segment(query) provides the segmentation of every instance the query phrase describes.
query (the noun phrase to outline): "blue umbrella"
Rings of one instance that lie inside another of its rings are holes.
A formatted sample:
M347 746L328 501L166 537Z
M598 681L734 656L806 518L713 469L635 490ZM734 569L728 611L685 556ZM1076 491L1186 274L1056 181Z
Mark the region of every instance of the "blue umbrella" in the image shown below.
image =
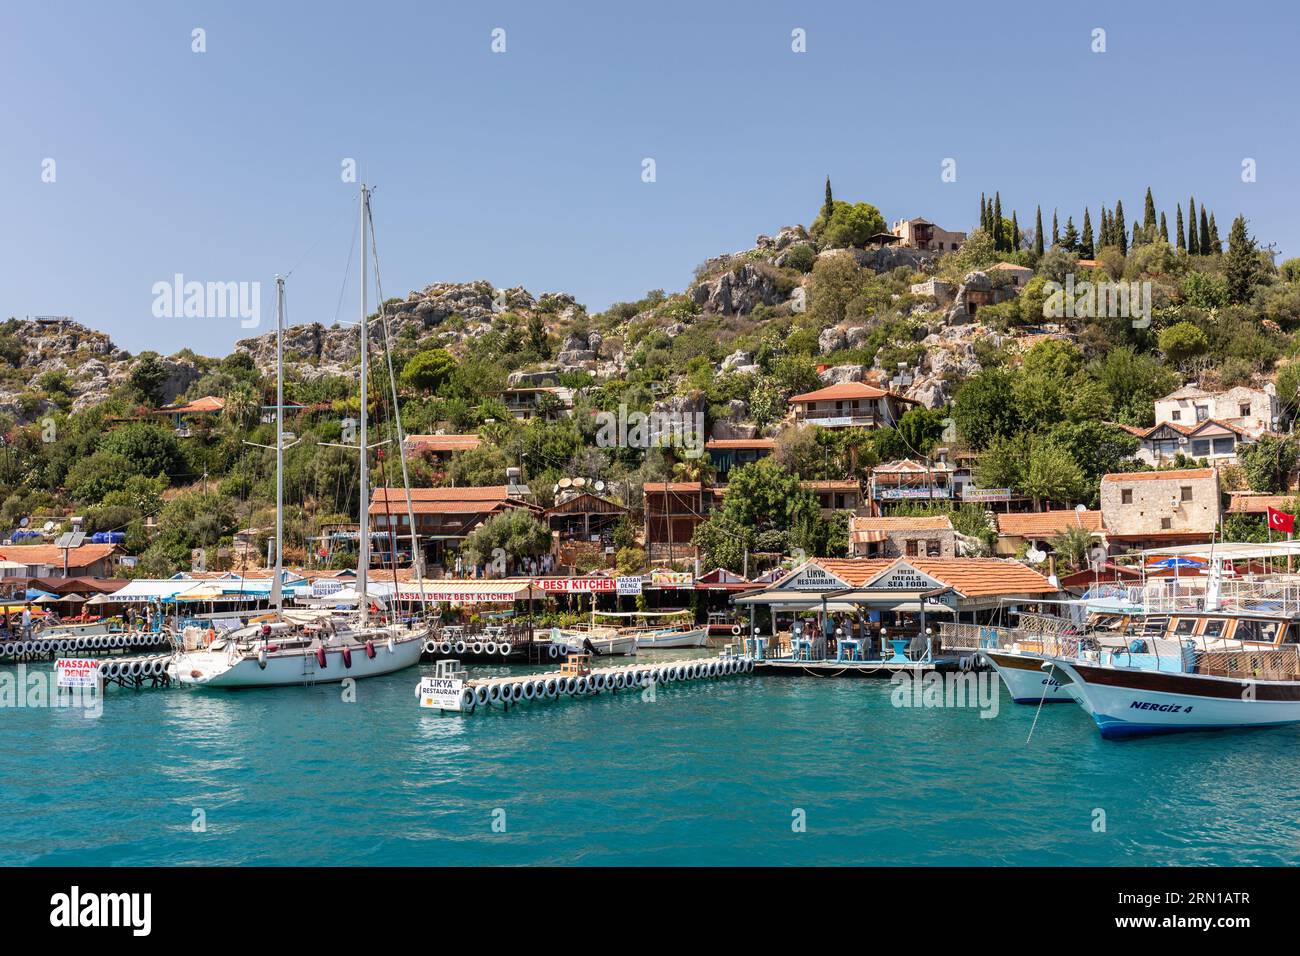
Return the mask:
M1154 563L1147 565L1148 568L1171 569L1172 570L1190 568L1205 568L1206 562L1196 559L1177 557L1170 557Z

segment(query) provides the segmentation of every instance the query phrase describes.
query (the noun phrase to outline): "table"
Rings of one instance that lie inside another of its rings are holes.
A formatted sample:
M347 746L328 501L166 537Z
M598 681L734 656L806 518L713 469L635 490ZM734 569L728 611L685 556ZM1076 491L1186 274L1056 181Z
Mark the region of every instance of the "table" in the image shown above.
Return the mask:
M857 661L861 660L860 651L861 642L857 639L841 637L837 642L837 660L842 661L846 660L853 661ZM845 651L849 651L846 658Z
M889 663L910 663L904 652L906 647L910 643L909 639L890 639L889 642L893 647L894 651L894 656L890 659Z

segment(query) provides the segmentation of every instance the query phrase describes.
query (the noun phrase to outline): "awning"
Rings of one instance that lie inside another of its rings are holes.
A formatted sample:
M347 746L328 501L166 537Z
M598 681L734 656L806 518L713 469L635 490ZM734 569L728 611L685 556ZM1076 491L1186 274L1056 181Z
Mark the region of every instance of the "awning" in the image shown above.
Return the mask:
M424 599L431 602L486 603L512 603L516 601L534 599L541 600L549 596L541 588L533 587L531 579L476 580L472 579L445 579L441 580L400 582L397 594L401 601L420 601L422 591Z
M953 592L951 587L922 590L852 588L828 593L828 597L836 601L849 604L856 608L864 607L874 611L890 611L898 613L928 613L953 614L954 609L938 600L940 596Z

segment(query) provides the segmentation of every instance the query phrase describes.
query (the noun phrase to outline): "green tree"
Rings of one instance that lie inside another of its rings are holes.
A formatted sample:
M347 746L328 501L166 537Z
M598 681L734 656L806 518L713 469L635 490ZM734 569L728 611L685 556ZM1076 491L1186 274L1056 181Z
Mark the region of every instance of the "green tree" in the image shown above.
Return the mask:
M1019 490L1033 500L1035 510L1042 510L1044 502L1072 503L1087 495L1087 480L1081 468L1067 450L1052 442L1044 441L1031 444Z
M1184 232L1184 225L1183 214L1180 203L1176 205L1176 224L1175 228L1177 249L1184 250L1187 248Z
M507 572L517 567L521 558L541 556L550 550L552 539L549 527L525 508L512 508L492 516L482 523L466 538L461 551L473 564L492 564L501 558L505 566L497 570Z
M188 474L183 451L179 441L172 431L162 426L150 423L130 423L110 432L101 445L102 450L120 455L131 463L127 475L139 474L151 477L162 475L173 481Z
M1202 205L1200 213L1199 253L1204 256L1213 253L1207 216L1206 207Z
M1179 363L1204 353L1209 345L1207 336L1197 325L1184 320L1162 329L1158 335L1159 348L1172 362Z
M164 394L164 389L170 377L169 372L155 352L143 352L133 366L129 375L128 382L150 405L156 406L161 404Z
M1246 218L1239 214L1234 220L1230 229L1228 250L1224 265L1227 295L1229 303L1244 303L1248 301L1254 286L1260 279L1259 259L1255 239L1248 234Z
M825 248L844 248L863 245L871 235L885 231L885 221L879 210L873 205L862 202L852 204L834 200L832 214L828 220L820 213L810 230L811 234L818 238Z
M1081 257L1091 259L1094 255L1094 241L1093 230L1089 212L1085 207L1083 223L1082 240L1080 248L1080 253Z
M1127 255L1128 251L1128 240L1123 209L1122 200L1118 200L1116 204L1114 216L1115 243L1119 248L1121 255Z
M419 352L408 361L400 373L399 380L404 387L429 395L435 392L452 377L457 365L455 358L445 349L436 348Z
M1041 205L1036 207L1035 231L1033 250L1036 257L1040 257L1044 254L1043 224L1041 210Z
M960 433L973 448L982 449L995 439L1013 434L1020 428L1021 421L1014 398L1012 374L1003 367L985 368L965 381L956 392L953 411L954 421Z
M1238 460L1253 491L1276 494L1286 491L1290 484L1290 477L1295 468L1297 460L1297 446L1294 438L1263 435L1254 444L1245 446L1238 451Z

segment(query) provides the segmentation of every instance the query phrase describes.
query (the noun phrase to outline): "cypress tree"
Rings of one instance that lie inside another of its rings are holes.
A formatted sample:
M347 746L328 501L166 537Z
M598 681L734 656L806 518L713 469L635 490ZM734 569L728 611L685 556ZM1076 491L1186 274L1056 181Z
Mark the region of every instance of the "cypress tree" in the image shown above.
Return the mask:
M1036 256L1041 257L1044 252L1043 225L1041 211L1041 205L1036 207L1035 233L1034 244L1033 250Z
M994 246L995 250L1000 251L1004 250L1007 238L1003 235L1002 214L1000 199L1000 191L995 191L995 195L993 211L993 232Z
M1184 235L1184 222L1181 204L1177 204L1176 209L1176 229L1175 227L1176 237L1177 249L1182 250L1186 250L1186 245Z
M1131 246L1135 248L1144 243L1143 233L1139 226L1139 224L1135 221L1133 225Z
M1094 258L1094 239L1092 226L1088 209L1085 208L1080 254L1083 258L1090 259Z
M1057 213L1055 208L1053 214L1052 245L1054 246L1058 245L1060 241Z
M1125 222L1122 204L1122 200L1118 200L1115 208L1114 219L1115 239L1122 255L1127 255L1128 251L1128 246Z
M1156 214L1152 192L1150 187L1148 186L1145 197L1143 225L1143 229L1146 234L1146 241L1150 241L1154 237L1156 230Z
M1209 227L1211 243L1211 251L1215 254L1221 254L1223 250L1213 212L1211 212L1209 219Z
M1079 242L1079 238L1077 230L1072 221L1072 217L1067 217L1067 222L1065 232L1061 244L1061 248L1068 252L1073 252L1077 250Z
M1227 255L1225 259L1225 276L1229 301L1233 303L1244 303L1249 299L1252 287L1259 278L1259 265L1255 241L1248 235L1245 217L1240 215L1234 219L1230 230Z
M988 230L988 219L986 199L985 194L981 192L980 203L980 229L987 232Z
M1113 233L1114 227L1114 223L1113 214L1102 204L1102 216L1103 220L1102 231L1102 236L1100 242L1102 248L1115 245Z
M833 212L833 197L831 183L828 175L825 184L824 202L821 213L821 217L824 225L829 225Z
M1210 255L1212 250L1206 208L1203 204L1200 210L1199 245L1199 251L1201 255Z
M1016 211L1013 210L1011 225L1010 251L1015 252L1019 251L1021 243L1021 236Z
M1162 240L1167 246L1170 242L1170 239L1165 212L1161 210L1160 217L1160 224L1159 229Z
M1199 255L1199 241L1197 237L1197 222L1196 209L1194 201L1194 197L1189 197L1189 203L1187 227L1187 247L1189 255Z

